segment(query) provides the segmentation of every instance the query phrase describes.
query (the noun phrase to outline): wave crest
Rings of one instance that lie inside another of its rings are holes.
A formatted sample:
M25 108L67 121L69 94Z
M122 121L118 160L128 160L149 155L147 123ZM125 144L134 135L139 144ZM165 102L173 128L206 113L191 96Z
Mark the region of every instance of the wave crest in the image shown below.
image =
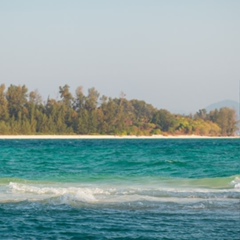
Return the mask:
M235 177L235 178L231 183L231 185L233 185L235 189L240 189L240 177Z
M97 201L94 195L102 192L102 190L97 188L93 190L91 189L85 188L67 187L63 188L59 187L38 187L30 185L21 184L12 182L10 182L9 185L12 190L29 194L40 195L44 195L47 197L52 197L65 196L66 198L70 198L75 200L87 202L93 202Z

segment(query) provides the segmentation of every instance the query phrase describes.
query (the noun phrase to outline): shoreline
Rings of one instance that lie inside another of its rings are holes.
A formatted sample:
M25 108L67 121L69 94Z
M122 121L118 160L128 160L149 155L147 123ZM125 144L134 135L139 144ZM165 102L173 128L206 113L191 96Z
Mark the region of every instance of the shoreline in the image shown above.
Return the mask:
M178 136L170 135L166 136L162 135L142 136L137 136L133 135L129 136L111 135L0 135L0 139L2 140L7 139L57 139L61 140L62 139L239 139L240 137L240 136L228 136L230 137L224 136L209 136L189 135L176 135Z

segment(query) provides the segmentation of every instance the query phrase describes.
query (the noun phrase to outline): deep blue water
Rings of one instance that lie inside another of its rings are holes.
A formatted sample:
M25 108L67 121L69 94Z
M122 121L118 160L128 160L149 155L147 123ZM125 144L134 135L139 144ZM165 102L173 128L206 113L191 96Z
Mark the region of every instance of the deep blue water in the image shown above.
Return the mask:
M142 139L92 140L0 140L0 239L239 239L240 231L239 225L240 219L240 139Z

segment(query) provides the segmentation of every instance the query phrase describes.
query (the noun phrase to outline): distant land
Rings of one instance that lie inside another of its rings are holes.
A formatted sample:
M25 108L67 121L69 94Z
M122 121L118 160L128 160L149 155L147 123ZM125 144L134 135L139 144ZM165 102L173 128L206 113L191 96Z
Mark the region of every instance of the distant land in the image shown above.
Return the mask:
M205 107L201 108L202 109L206 109L208 113L216 109L218 109L218 110L225 107L233 109L236 111L237 115L239 114L239 103L236 101L227 99L217 102L213 103ZM172 113L177 114L184 115L186 116L190 114L193 114L199 110L200 110L200 108L198 109L190 112L182 109L175 110L171 110ZM240 118L240 116L237 117Z
M217 102L210 105L205 108L207 111L208 112L212 111L216 109L224 108L225 107L230 108L235 110L238 115L239 113L239 103L237 101L229 100L222 100L224 101ZM239 116L238 117L239 119Z

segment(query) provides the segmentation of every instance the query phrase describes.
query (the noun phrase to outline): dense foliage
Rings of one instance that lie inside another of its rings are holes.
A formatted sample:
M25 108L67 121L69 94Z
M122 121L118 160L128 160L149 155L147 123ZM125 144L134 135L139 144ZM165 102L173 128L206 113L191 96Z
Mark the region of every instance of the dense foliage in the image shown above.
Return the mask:
M68 85L59 87L60 100L48 98L44 103L38 91L33 91L29 93L26 86L20 86L10 85L7 89L3 83L0 87L0 134L99 134L122 135L135 135L172 134L176 135L183 134L191 134L217 136L221 135L228 136L234 135L236 131L236 114L234 110L228 108L224 108L207 113L204 108L192 116L175 115L164 109L157 109L143 101L137 100L127 100L123 95L118 98L109 98L105 96L100 96L99 92L94 88L89 89L87 95L84 94L82 87L77 88L74 97L72 94Z

